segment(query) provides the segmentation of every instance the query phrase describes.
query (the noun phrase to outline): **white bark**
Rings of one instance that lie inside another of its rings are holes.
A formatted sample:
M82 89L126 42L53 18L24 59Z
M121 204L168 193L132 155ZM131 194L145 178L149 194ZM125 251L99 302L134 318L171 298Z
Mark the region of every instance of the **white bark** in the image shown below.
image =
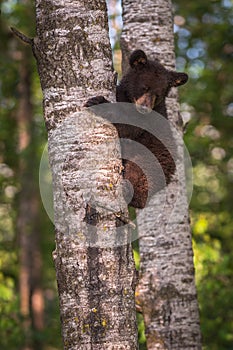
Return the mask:
M140 281L138 290L146 328L147 344L148 349L163 349L180 350L201 349L198 306L194 278L192 243L189 222L187 197L185 185L184 154L182 132L179 128L180 120L176 89L172 90L167 101L168 117L175 129L178 150L177 171L173 181L166 190L156 195L145 210L137 212L140 252ZM130 52L136 49L143 49L151 59L158 58L168 69L174 69L175 63L172 12L172 6L170 0L123 0L123 31L121 41L123 52L123 71L127 70L127 63Z
M135 1L129 0L123 0L123 30L121 38L121 43L123 59L123 71L125 71L127 64L130 52L135 49L142 49L147 53L148 53L151 59L158 58L162 64L163 64L168 68L174 68L175 60L174 47L173 43L174 39L173 34L173 20L171 14L172 6L170 1L160 0L147 0L143 1L139 0Z
M36 0L37 36L33 42L33 50L37 59L44 99L44 115L48 131L49 149L49 156L53 179L56 244L54 255L57 276L64 345L64 349L137 349L137 336L134 305L134 266L131 249L128 243L128 229L122 229L120 238L116 227L119 223L118 211L128 213L122 197L119 203L118 199L121 194L121 163L116 131L111 124L96 116L82 107L91 96L102 95L113 101L115 95L114 86L115 77L112 70L111 51L108 35L106 5L104 0L84 1Z

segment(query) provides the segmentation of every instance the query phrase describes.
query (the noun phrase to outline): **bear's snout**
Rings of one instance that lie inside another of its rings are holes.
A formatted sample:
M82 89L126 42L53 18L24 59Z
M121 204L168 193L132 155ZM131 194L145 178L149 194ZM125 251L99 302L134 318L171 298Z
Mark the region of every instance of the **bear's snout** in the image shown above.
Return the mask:
M148 93L143 94L143 95L136 99L134 99L134 102L136 106L138 111L142 113L150 113L153 109L155 105L156 100L156 96L149 93Z

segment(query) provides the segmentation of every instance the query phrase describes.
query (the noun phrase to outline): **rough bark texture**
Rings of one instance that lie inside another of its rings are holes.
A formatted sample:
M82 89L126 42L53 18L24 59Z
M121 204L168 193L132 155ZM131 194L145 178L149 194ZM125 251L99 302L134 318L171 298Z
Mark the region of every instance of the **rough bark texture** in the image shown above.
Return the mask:
M120 225L118 212L128 210L122 200L118 202L121 165L118 143L114 142L117 138L116 130L112 126L82 107L89 97L102 95L114 100L115 76L112 70L111 50L108 35L106 5L104 0L84 1L36 0L37 35L33 43L34 53L37 59L44 99L44 114L49 138L49 156L53 179L56 243L54 255L57 276L64 345L64 349L131 349L137 349L137 337L134 301L134 265L131 248L128 242L128 230L120 229L120 238L115 224Z
M141 261L140 268L140 282L138 287L139 299L143 311L146 331L148 349L161 349L182 350L201 349L201 343L198 306L194 278L193 256L185 182L182 131L177 127L180 123L179 108L177 97L177 92L172 90L167 100L167 106L169 119L175 129L179 158L177 164L177 173L173 181L166 190L156 195L146 210L137 212L137 218ZM175 62L172 12L172 6L170 0L151 0L141 1L123 0L123 31L121 41L123 53L123 71L127 70L127 63L130 52L135 49L143 49L151 59L156 58L169 69L174 69Z

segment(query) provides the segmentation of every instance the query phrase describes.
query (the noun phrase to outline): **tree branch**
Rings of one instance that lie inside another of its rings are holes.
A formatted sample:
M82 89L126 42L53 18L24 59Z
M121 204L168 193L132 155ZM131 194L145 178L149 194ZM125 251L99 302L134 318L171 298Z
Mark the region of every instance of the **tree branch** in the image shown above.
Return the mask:
M32 45L33 43L33 39L28 37L22 33L20 32L16 29L12 27L10 28L14 35L16 36L22 41L27 44Z

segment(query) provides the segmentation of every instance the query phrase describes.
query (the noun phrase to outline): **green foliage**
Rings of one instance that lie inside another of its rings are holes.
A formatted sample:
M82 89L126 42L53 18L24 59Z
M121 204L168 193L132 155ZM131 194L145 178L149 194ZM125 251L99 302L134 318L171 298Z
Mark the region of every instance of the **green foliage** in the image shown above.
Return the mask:
M217 350L232 349L233 339L233 314L232 309L233 291L233 242L232 235L233 219L231 214L233 203L232 193L233 171L233 144L232 140L233 128L233 96L231 72L233 71L233 2L229 0L204 2L199 0L192 2L187 2L183 0L175 0L176 24L177 62L178 68L187 70L190 76L189 84L182 90L181 100L186 102L182 105L184 116L191 117L185 137L186 145L189 150L193 164L194 190L190 206L191 210L195 257L196 275L201 315L201 324L205 349Z
M138 331L139 336L138 340L139 344L139 349L142 350L146 350L146 342L145 331L144 322L142 314L138 313L137 314Z
M0 296L1 294L0 303L0 311L1 315L0 324L0 345L1 349L9 349L16 350L20 348L23 344L22 334L23 334L22 330L21 321L19 313L19 303L18 299L14 295L14 284L13 280L9 278L5 278L0 275Z

